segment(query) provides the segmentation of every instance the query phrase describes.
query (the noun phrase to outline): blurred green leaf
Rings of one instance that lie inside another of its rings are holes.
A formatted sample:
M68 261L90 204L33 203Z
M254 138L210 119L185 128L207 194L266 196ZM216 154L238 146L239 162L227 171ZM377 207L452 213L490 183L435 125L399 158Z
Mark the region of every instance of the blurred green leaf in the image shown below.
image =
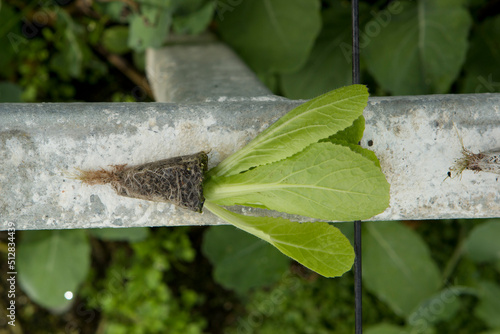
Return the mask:
M500 319L499 315L500 309L500 286L496 283L488 282L484 281L479 284L479 302L475 308L474 313L477 317L484 321L490 328L495 328L500 329Z
M117 1L99 1L93 3L93 6L97 7L103 14L108 16L114 21L120 23L126 23L129 11L125 2Z
M308 99L313 98L326 92L351 83L351 60L350 55L345 55L341 47L341 43L351 43L351 10L349 2L335 2L332 7L322 13L322 17L323 25L321 33L318 37L307 61L304 66L297 71L281 75L281 86L286 97L293 99ZM362 8L366 4L361 3Z
M300 68L306 61L321 27L320 4L318 0L278 0L270 1L264 0L244 1L236 3L235 1L224 0L217 2L217 16L219 23L219 32L222 38L239 53L246 63L258 73L263 72L288 72Z
M476 227L472 230L465 243L465 249L469 257L476 262L495 262L500 261L500 219L492 219Z
M152 5L145 3L141 3L141 13L136 13L131 16L128 42L128 46L138 52L144 51L147 47L157 48L161 46L168 35L172 20L172 14L175 8L172 4L162 6Z
M129 31L129 28L125 26L114 26L104 30L102 38L102 44L109 52L119 54L127 53L130 49L127 43Z
M82 35L84 32L84 28L76 22L73 19L69 14L64 11L57 11L57 19L56 23L57 27L58 35L53 38L58 51L54 54L50 60L50 67L64 80L69 80L69 78L78 78L81 76L85 58L84 53L88 47L84 42Z
M423 301L435 294L441 285L440 274L435 262L431 258L429 250L419 235L398 222L368 222L364 224L363 249L363 280L365 287L389 305L395 313L401 316L409 316L414 309Z
M149 228L145 227L139 227L135 228L113 228L91 229L89 230L90 234L100 239L110 241L121 241L136 242L141 241L145 239L149 236Z
M0 46L2 46L2 50L0 53L0 74L7 78L15 71L15 67L9 65L18 53L21 47L28 43L27 39L22 35L19 22L21 15L16 13L8 3L0 3L0 22L3 22L0 26Z
M469 14L460 1L440 0L420 0L416 1L399 1L391 3L387 8L379 12L365 27L360 43L367 46L361 50L368 69L382 87L395 95L410 95L440 93L446 93L458 75L465 60L468 45L467 40L471 19Z
M354 246L354 222L350 221L352 222L338 222L328 223L339 229L343 235L347 238L352 246Z
M454 317L461 307L461 303L459 296L463 294L471 294L475 295L475 290L467 287L452 287L444 289L422 302L414 312L408 316L408 323L418 331L421 329L440 322L450 320Z
M435 328L428 326L423 329L416 331L413 328L398 326L386 323L380 323L380 324L369 326L365 332L365 334L412 334L416 333L423 334L432 334L436 333Z
M278 281L289 266L290 260L270 244L232 226L213 226L205 232L202 246L202 250L205 256L209 258L214 267L214 272L213 277L217 282L228 289L232 289L242 294L252 288L266 286L270 285Z
M71 302L65 299L64 293L70 291L76 294L79 286L85 279L90 265L90 247L85 230L44 230L40 231L23 231L17 250L18 260L18 277L20 286L32 300L42 306L55 311L61 311L70 306Z
M13 103L16 102L22 102L21 93L22 95L23 91L21 87L15 84L8 82L0 82L0 103L4 103L9 102Z
M374 325L369 327L365 330L365 334L399 334L403 333L404 328L399 326L394 325L385 323L381 323L381 324Z
M500 15L486 20L473 29L470 48L467 57L466 63L464 67L466 74L465 81L462 90L463 93L487 93L500 92Z
M88 307L98 309L100 313L99 325L103 333L135 333L202 334L205 321L194 308L200 306L203 296L185 286L185 282L189 286L196 275L190 276L191 271L185 273L184 280L170 271L171 265L185 271L186 260L183 254L195 252L189 242L188 229L180 227L174 229L165 227L155 229L147 240L129 245L118 244L114 246L111 255L111 262L106 268L106 276L98 279L90 277L82 290L81 298L85 300ZM175 293L171 290L170 286L175 287Z
M204 31L210 23L213 17L214 11L216 7L216 2L207 2L204 6L195 11L187 13L183 15L175 15L173 19L173 28L176 33L185 34L190 34L195 35L200 33Z

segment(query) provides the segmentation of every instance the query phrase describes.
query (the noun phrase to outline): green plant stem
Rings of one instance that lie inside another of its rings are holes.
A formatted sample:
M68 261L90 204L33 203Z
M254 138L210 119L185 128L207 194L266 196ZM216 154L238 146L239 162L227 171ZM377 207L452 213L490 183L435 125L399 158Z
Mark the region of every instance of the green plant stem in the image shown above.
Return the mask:
M259 230L254 228L249 224L242 220L237 218L225 209L209 201L205 201L204 207L222 219L245 231L254 235L272 244L272 241L268 234L266 234Z

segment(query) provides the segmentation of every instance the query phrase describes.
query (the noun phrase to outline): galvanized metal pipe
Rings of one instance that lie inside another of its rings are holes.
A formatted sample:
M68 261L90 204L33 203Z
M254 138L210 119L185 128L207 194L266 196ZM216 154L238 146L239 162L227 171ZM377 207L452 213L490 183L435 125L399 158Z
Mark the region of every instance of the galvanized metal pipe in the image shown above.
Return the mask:
M9 221L15 222L18 229L57 229L132 226L164 226L215 224L222 223L209 213L198 214L163 203L156 203L117 196L109 186L84 186L70 177L75 168L96 168L114 164L137 164L205 150L209 152L209 165L213 166L246 143L274 121L301 102L268 96L252 98L242 98L238 101L210 102L191 104L145 103L0 104L0 229L6 229ZM457 127L466 147L475 152L489 150L500 146L500 94L480 94L476 95L437 95L402 97L371 97L365 112L367 124L361 145L374 151L381 161L382 169L391 185L391 206L374 220L469 218L500 217L500 176L492 173L465 171L461 178L446 179L448 169L461 154L460 142L453 124ZM256 214L262 210L239 208L249 214ZM305 220L300 217L290 217L296 220Z

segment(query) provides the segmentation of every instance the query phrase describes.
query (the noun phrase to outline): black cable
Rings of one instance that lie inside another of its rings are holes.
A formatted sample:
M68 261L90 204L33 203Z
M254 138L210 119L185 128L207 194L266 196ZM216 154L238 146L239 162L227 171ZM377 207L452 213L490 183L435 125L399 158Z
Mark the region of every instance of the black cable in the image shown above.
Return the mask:
M355 253L354 272L355 307L355 334L362 334L362 284L361 239L361 221L354 221L354 249ZM360 84L359 46L359 7L358 0L352 0L352 84Z
M354 221L354 249L355 253L354 272L354 279L355 301L355 334L362 334L362 278L361 245L361 221Z
M352 0L352 84L360 84L360 73L359 75L360 70L359 59L359 9L358 0Z

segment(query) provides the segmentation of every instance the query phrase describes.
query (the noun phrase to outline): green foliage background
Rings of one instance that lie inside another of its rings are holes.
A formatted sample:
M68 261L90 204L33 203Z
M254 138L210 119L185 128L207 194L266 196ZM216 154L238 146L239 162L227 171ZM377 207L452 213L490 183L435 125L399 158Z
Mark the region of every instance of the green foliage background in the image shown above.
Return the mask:
M62 332L105 333L233 333L244 331L259 333L353 333L353 281L351 272L336 280L324 279L294 264L262 245L253 237L236 230L217 231L218 227L210 227L202 240L199 228L142 230L18 232L19 290L17 296L19 327L30 333ZM148 101L147 89L138 82L131 82L131 74L112 60L118 58L141 76L144 68L144 49L163 45L170 34L196 34L210 30L231 46L273 91L290 98L309 98L351 83L350 2L341 0L243 1L228 0L73 2L22 2L10 0L0 2L0 102ZM366 333L499 333L500 292L499 220L364 223L364 320ZM371 95L405 95L443 93L500 93L500 4L494 0L434 0L402 1L360 0L362 82L368 85ZM51 278L51 274L59 279L57 286L80 292L73 304L63 300L60 293L42 284ZM2 254L1 275L5 275L7 233L0 236ZM61 276L64 265L74 265L76 260L81 266L75 275ZM52 272L31 266L49 259L56 264ZM246 245L236 253L226 250L234 245L234 239ZM352 225L346 223L339 226L346 236L352 236ZM2 284L0 293L3 311L6 301L6 290ZM69 247L57 242L58 237L73 241ZM50 254L45 251L56 244L60 251ZM207 257L211 261L215 275L211 278Z

